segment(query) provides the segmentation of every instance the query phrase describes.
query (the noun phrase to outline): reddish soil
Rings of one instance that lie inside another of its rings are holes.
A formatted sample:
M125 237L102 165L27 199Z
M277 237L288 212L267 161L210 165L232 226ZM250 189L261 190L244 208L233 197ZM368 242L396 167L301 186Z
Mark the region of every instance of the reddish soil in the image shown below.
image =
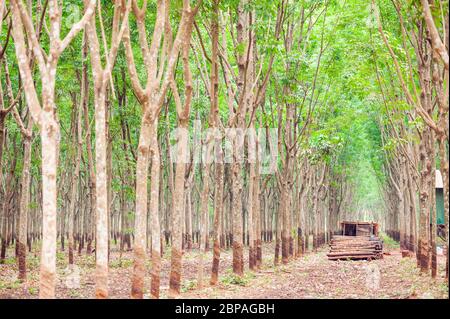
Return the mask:
M265 244L263 250L263 266L257 272L249 272L247 262L247 251L245 251L246 272L243 278L235 277L231 271L231 250L222 252L220 266L220 283L213 288L208 284L212 258L211 251L205 257L205 288L196 289L196 280L198 251L185 252L183 257L182 288L181 298L354 298L448 298L448 287L444 278L445 260L443 256L439 256L439 267L438 278L432 279L430 275L420 273L416 267L414 257L403 258L399 249L395 248L382 259L369 262L365 261L329 261L326 256L326 250L323 249L316 253L309 253L302 257L292 260L288 265L273 266L273 244ZM95 264L93 255L76 256L75 262L80 276L68 276L67 259L67 252L58 252L57 260L58 278L56 298L94 298L94 280ZM27 263L29 269L27 282L23 283L17 280L17 265L10 249L5 264L0 265L0 298L37 298L39 283L39 251L28 254ZM111 254L109 280L110 298L129 298L131 286L132 260L132 252L126 252L120 257L119 251L113 250ZM166 298L170 265L169 249L167 250L162 262L161 298ZM145 286L148 291L151 265L148 261ZM70 285L70 278L79 283L79 287Z

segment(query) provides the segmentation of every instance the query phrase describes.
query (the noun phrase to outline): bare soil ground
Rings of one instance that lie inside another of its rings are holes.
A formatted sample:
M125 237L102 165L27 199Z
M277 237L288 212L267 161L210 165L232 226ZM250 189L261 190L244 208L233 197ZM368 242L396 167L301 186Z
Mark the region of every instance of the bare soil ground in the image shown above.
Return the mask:
M439 267L438 278L433 279L428 275L421 274L416 267L415 257L402 258L399 248L391 248L389 254L382 259L369 262L365 261L329 261L326 256L326 248L293 260L288 265L273 266L273 244L265 244L263 248L263 264L260 270L253 272L246 270L243 278L235 277L231 271L231 250L222 252L220 267L220 283L214 287L209 286L209 272L211 268L212 253L208 252L205 259L205 288L197 289L196 284L198 251L194 250L185 253L183 257L182 290L181 298L359 298L448 298L448 287L444 278L445 260L443 256L439 256ZM67 266L67 252L58 252L57 257L58 280L56 292L56 298L93 298L95 265L94 255L77 255L75 260L77 267L75 272L71 272ZM28 254L27 262L29 271L27 282L23 283L17 280L17 265L13 257L14 251L10 248L5 264L0 264L0 298L37 298L39 283L39 253L37 249ZM129 298L130 294L133 252L126 252L121 256L114 248L110 257L109 285L111 298ZM162 263L161 298L166 298L170 265L170 252L166 250ZM151 265L148 261L145 286L148 290L150 284L149 280Z

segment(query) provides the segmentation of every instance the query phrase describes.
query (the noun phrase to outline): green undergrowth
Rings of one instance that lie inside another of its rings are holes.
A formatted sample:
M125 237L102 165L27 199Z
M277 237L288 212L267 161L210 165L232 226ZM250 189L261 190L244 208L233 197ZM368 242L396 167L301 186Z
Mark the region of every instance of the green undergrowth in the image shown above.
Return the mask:
M384 233L380 233L380 237L383 241L383 246L388 249L399 249L400 247L399 243L397 242L386 234Z
M255 274L249 271L244 272L244 276L239 276L233 273L232 270L227 270L225 274L220 279L221 283L225 285L226 286L231 286L235 285L240 286L247 286L251 280L255 278L256 276Z
M17 280L10 281L6 281L0 280L0 290L5 289L16 289L20 288L20 287L22 283L20 280L16 279Z
M110 267L113 268L129 268L133 266L133 261L132 259L122 258L120 259L115 259L111 261L110 262Z
M184 293L190 290L191 290L195 289L197 285L196 280L186 280L182 282L181 288L181 292Z

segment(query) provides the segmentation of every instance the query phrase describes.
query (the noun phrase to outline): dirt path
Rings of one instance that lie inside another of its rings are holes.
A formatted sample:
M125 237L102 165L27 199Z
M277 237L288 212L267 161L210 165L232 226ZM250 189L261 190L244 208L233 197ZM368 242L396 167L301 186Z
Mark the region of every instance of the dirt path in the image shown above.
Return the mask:
M261 270L254 272L247 271L242 279L234 276L231 271L231 251L223 252L221 257L220 282L216 287L207 286L201 290L196 289L197 251L185 252L183 260L182 298L353 298L448 298L448 288L444 280L445 259L440 255L439 262L439 277L434 280L428 275L420 275L415 265L415 258L402 258L398 249L393 250L382 259L369 262L365 261L327 261L325 250L308 254L285 265L273 268L273 245L264 245L264 262ZM67 275L67 258L63 252L58 252L58 271L57 298L92 298L94 294L94 256L76 256L79 274L79 287L71 285ZM28 283L17 282L17 267L13 258L9 257L4 265L0 265L0 298L37 298L38 291L39 267L38 253L29 254L28 265L30 269ZM131 284L132 260L132 252L125 253L120 260L118 252L113 252L111 256L109 285L111 298L129 298ZM170 268L170 257L167 250L163 263L161 297L165 299L168 287L168 276ZM148 262L145 286L149 287L149 282L151 266ZM205 268L206 275L210 272L211 251L205 259L209 261ZM204 275L207 282L209 277Z
M402 258L399 250L395 250L381 260L369 261L331 261L327 260L325 251L321 251L315 254L309 254L287 265L280 266L275 269L268 269L262 270L254 275L242 286L223 284L216 288L207 288L201 291L193 291L183 296L187 298L203 298L207 296L214 298L280 298L284 299L295 298L448 298L448 288L443 278L432 279L428 276L421 276L415 265L415 258ZM440 273L443 277L445 267L444 259L440 258Z

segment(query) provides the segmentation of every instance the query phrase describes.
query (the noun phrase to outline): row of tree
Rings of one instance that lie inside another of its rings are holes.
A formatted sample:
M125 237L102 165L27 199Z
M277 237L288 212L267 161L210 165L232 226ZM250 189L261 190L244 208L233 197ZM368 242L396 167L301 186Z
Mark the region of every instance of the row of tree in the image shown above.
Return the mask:
M448 83L449 69L447 36L449 31L448 8L441 2L420 1L410 6L398 1L392 1L399 23L400 32L397 38L388 37L379 14L384 8L373 7L379 32L391 60L389 68L383 67L384 61L374 56L377 76L384 104L388 114L387 120L380 123L381 135L381 143L386 151L384 165L384 169L388 177L384 194L390 211L386 218L386 228L389 234L400 242L402 248L416 252L418 266L424 273L430 270L434 278L437 274L436 237L437 233L436 186L436 168L440 168L443 182L444 211L445 229L448 230L449 189L448 182L449 175L448 150L449 125L448 120L448 98L449 92ZM448 277L448 253L447 255L446 277ZM448 247L448 237L445 245Z
M411 5L395 0L376 3L329 1L223 1L115 0L110 6L96 0L84 0L84 7L54 0L2 0L0 7L0 72L1 260L7 257L7 248L15 244L20 279L27 280L26 251L40 249L40 298L55 297L57 245L66 252L69 264L76 264L76 252L96 253L96 298L108 298L108 260L112 250L133 249L134 262L131 297L143 298L147 253L151 253L151 297L159 298L161 263L164 249L171 250L170 297L180 295L183 250L199 248L198 285L203 286L206 250L214 248L210 284L218 283L221 249L233 248L233 273L244 275L244 246L248 246L248 268L255 271L263 264L263 241L276 243L273 254L275 266L301 256L311 245L314 250L328 241L343 219L374 219L380 221L389 235L401 242L402 248L416 251L421 270L436 272L436 246L434 175L436 165L443 172L446 220L448 230L448 42L448 9L444 2L424 0ZM196 138L197 131L207 131Z

